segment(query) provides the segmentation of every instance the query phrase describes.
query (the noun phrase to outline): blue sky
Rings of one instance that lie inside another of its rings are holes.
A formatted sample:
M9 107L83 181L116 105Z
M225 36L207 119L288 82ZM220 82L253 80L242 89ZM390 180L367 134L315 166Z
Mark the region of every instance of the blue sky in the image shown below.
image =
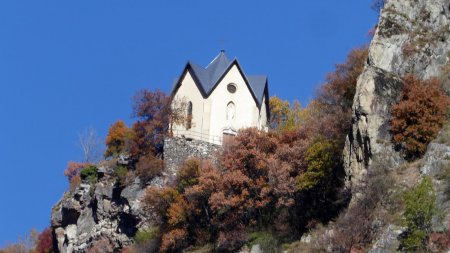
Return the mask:
M237 57L247 74L268 74L270 93L289 100L298 99L305 105L314 95L315 90L323 81L326 73L332 70L335 63L342 62L350 49L368 42L367 32L376 23L377 15L370 8L370 0L267 1L259 0L237 1L156 1L140 0L128 1L118 0L99 1L2 0L0 4L0 189L0 246L15 240L33 227L40 230L48 226L51 208L62 195L68 184L62 173L68 161L81 159L81 152L77 144L78 134L91 126L104 138L111 123L119 119L131 122L131 96L141 88L169 90L172 82L180 73L188 59L205 66L224 48L230 58Z

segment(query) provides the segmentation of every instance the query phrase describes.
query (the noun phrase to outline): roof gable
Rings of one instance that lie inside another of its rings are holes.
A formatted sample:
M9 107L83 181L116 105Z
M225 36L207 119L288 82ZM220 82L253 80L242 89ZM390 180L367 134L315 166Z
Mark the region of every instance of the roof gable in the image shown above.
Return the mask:
M260 107L266 90L267 82L267 76L246 76L237 60L230 61L222 50L205 69L204 68L194 63L189 61L186 65L181 75L174 84L172 91L172 95L174 95L178 89L187 72L189 71L193 77L196 84L205 99L210 95L220 82L235 64L247 85L256 103Z

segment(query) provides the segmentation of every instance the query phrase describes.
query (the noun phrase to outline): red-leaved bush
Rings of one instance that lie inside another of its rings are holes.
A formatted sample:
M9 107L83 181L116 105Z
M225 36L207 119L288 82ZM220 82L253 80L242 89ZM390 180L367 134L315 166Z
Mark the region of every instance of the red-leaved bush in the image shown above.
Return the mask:
M71 161L69 161L66 170L65 169L64 174L68 179L70 184L70 188L73 189L80 184L81 180L79 173L82 169L90 165L89 163L82 163Z
M391 131L393 135L393 142L404 151L407 159L412 159L420 157L426 150L428 143L436 137L442 126L447 116L447 109L450 104L450 101L441 88L438 79L432 79L423 81L412 75L404 77L404 87L401 96L400 101L391 108Z
M35 252L38 253L48 253L53 252L52 236L52 232L51 228L47 228L41 232L38 236L36 244Z

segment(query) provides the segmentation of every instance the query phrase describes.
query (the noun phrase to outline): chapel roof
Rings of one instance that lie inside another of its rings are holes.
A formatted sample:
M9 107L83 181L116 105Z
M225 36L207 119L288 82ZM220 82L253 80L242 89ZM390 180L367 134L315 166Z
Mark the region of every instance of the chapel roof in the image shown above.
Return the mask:
M205 97L209 96L228 70L235 64L236 64L248 85L253 96L259 107L261 105L267 84L267 76L249 76L245 75L236 58L234 60L230 61L223 50L204 68L190 61L187 64L181 75L174 84L172 91L172 95L179 86L182 79L187 69L191 70L202 93Z

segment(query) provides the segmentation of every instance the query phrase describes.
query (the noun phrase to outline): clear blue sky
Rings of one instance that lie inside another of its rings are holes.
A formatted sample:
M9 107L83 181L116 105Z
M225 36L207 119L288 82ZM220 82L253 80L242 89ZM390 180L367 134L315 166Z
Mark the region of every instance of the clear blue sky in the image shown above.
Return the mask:
M173 79L179 75L187 60L192 60L205 66L224 48L230 58L237 57L247 74L268 74L270 93L289 100L298 99L305 105L314 95L315 88L322 83L326 73L332 70L335 63L342 62L350 49L368 42L367 32L376 22L377 14L370 9L370 0L264 1L260 0L200 1L126 1L120 0L97 1L1 0L0 5L0 223L0 246L9 241L13 241L33 227L40 230L48 226L51 208L62 195L68 184L62 173L68 160L81 160L81 152L77 144L78 134L91 125L104 137L110 124L119 119L131 122L131 96L141 88L169 90Z

